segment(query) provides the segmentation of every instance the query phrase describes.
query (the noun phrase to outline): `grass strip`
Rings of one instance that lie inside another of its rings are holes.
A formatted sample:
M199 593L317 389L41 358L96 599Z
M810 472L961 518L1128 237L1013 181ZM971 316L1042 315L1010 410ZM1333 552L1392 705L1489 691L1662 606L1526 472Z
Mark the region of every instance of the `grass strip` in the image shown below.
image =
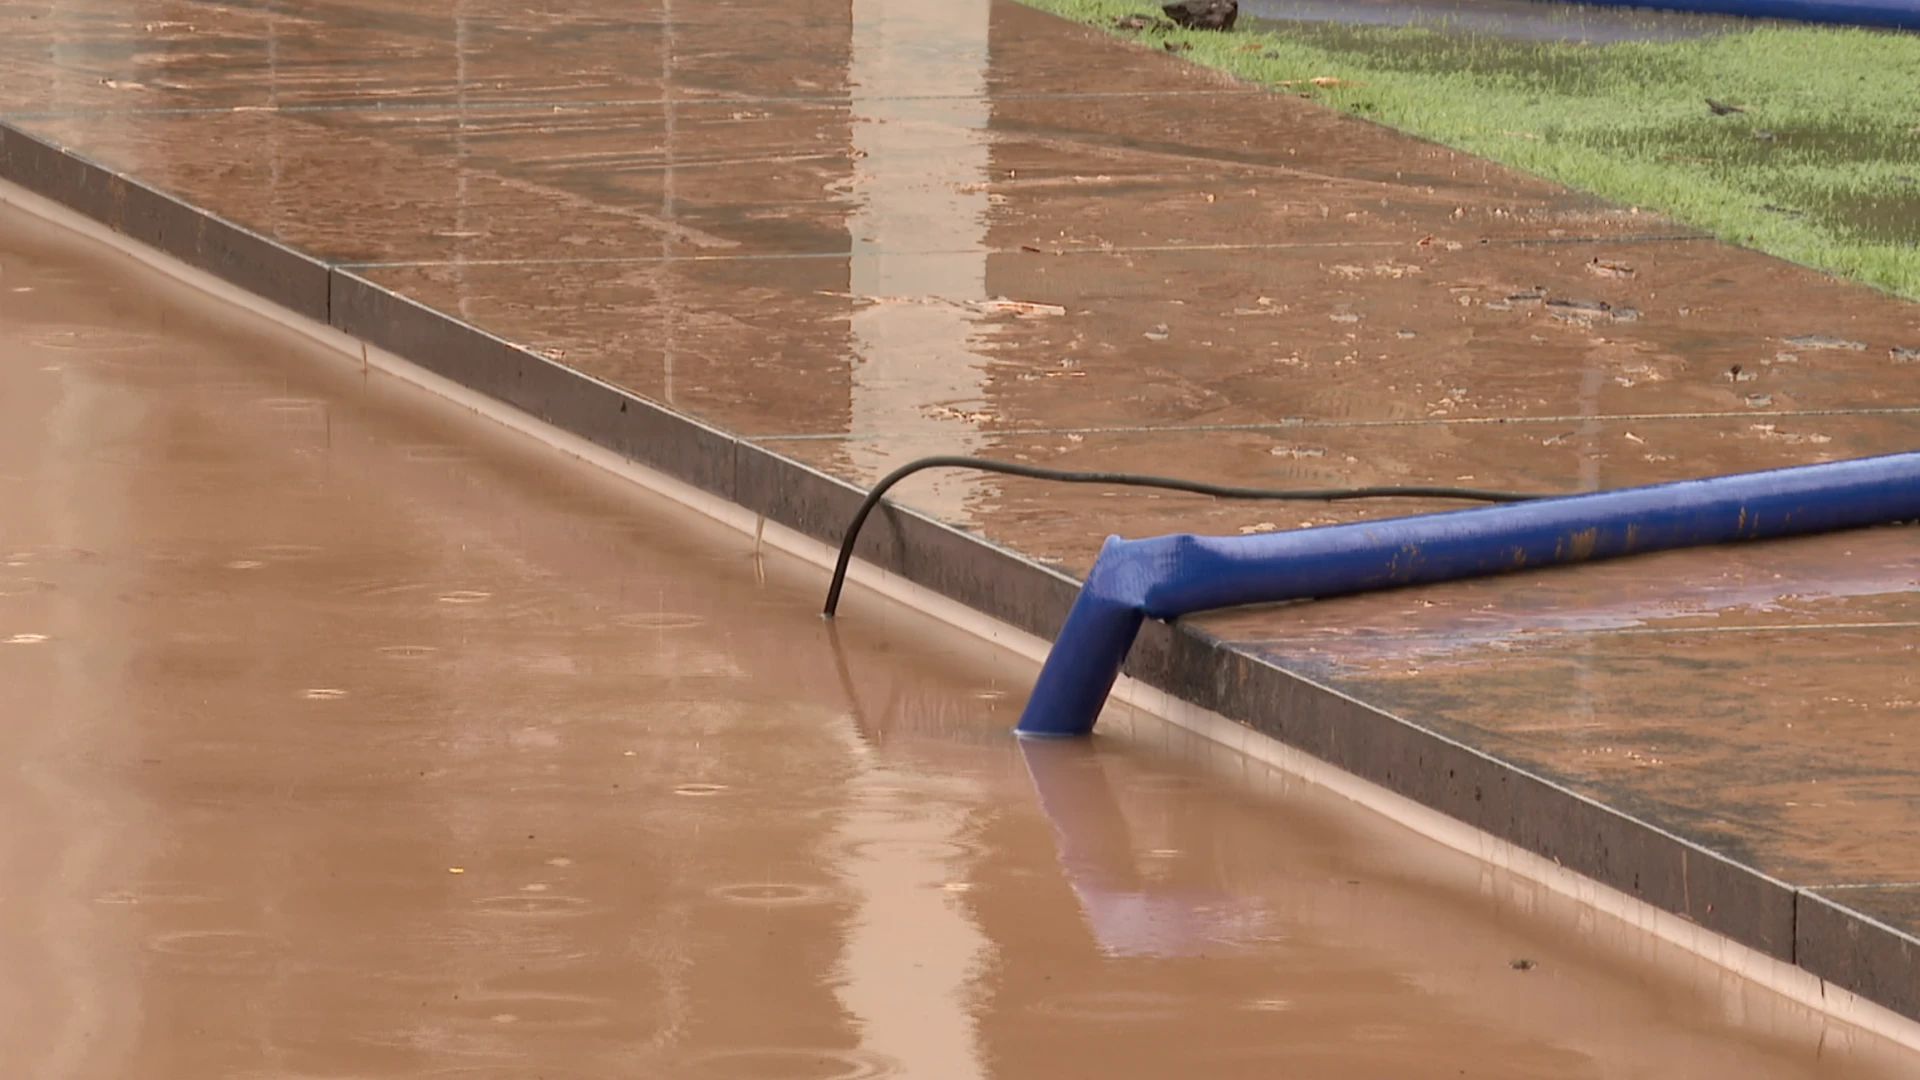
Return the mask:
M1727 240L1916 300L1920 295L1920 35L1850 28L1771 25L1689 39L1598 44L1512 40L1435 25L1391 27L1248 20L1232 33L1174 29L1118 30L1118 16L1158 14L1157 5L1121 0L1025 0L1038 8L1139 40L1148 47L1185 46L1181 57L1255 83L1309 95L1325 104L1625 204L1651 209ZM1708 97L1746 110L1717 116L1706 105Z

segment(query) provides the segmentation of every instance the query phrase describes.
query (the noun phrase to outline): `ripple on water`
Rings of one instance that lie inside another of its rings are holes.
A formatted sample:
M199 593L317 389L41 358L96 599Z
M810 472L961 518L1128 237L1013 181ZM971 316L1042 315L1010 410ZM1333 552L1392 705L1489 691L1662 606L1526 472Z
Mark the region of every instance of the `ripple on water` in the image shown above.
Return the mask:
M924 840L905 838L881 838L846 842L841 848L849 855L878 862L893 863L909 861L915 862L956 860L976 856L981 852L978 846L967 842L947 840Z
M186 905L216 902L220 897L192 890L184 885L156 884L136 888L116 890L100 894L93 899L95 903L107 905L141 906Z
M829 818L847 827L858 828L878 828L902 825L917 820L918 814L914 809L907 807L892 807L874 806L847 808L837 805L828 805L815 810L815 816Z
M901 1074L901 1064L886 1056L864 1051L823 1048L770 1047L719 1052L682 1058L674 1072L685 1080L879 1080Z
M256 932L236 930L192 930L159 934L149 938L145 944L150 951L171 957L189 967L211 970L226 970L238 966L247 966L265 962L275 947L273 940Z
M794 883L744 883L716 887L709 890L709 895L728 903L760 907L778 907L807 906L830 903L843 898L841 891L829 886Z
M192 385L203 393L232 397L243 397L251 400L260 396L262 385L258 380L233 377L223 377L200 373L200 377L195 380Z
M25 328L22 336L26 344L48 349L101 352L108 351L126 351L154 347L160 340L160 335L154 331L84 324L43 323Z
M463 995L451 1009L460 1021L486 1026L510 1026L531 1030L577 1030L603 1026L610 1022L613 1007L611 1000L603 997L555 992L503 992Z
M343 587L340 591L347 595L365 598L377 598L429 591L435 588L426 582L411 581L372 580L374 581L358 581Z
M594 958L595 952L578 947L581 943L569 934L532 930L503 939L499 925L464 920L460 926L428 924L410 926L392 931L387 937L398 947L413 947L438 950L450 955L484 953L496 959L522 965L539 965L546 968L584 963ZM421 981L430 982L439 977L428 970L417 975Z
M1296 946L1290 935L1259 929L1244 929L1229 927L1226 931L1209 935L1208 940L1216 944L1233 948L1272 952L1292 949Z
M1406 1025L1386 1023L1370 1023L1355 1026L1349 1030L1348 1036L1355 1041L1369 1043L1388 1043L1403 1042L1413 1038L1414 1030Z
M612 620L615 624L628 628L658 630L680 630L696 628L705 624L706 620L703 616L687 613L659 612L637 612L614 616Z
M534 918L561 918L582 916L591 912L595 907L587 898L546 893L522 893L485 897L476 900L473 905L483 913L507 917Z
M301 412L323 410L326 406L324 399L299 397L264 397L257 400L257 404L272 411L281 412Z
M1103 990L1065 994L1042 1000L1029 1008L1036 1013L1064 1019L1104 1022L1141 1022L1171 1018L1179 1012L1180 1001L1175 995L1163 992L1124 990Z
M401 447L401 452L408 460L425 463L460 463L474 460L475 454L468 450L451 445L433 444L419 444Z
M554 1068L544 1064L517 1063L477 1063L432 1068L410 1075L416 1080L609 1080L606 1074Z
M19 596L54 591L57 587L54 583L39 579L20 577L0 577L0 597Z
M375 651L386 658L398 660L415 660L427 658L438 651L437 647L426 645L390 645L377 647Z
M1197 790L1208 786L1207 781L1200 777L1191 775L1167 773L1149 773L1132 777L1125 781L1125 786L1133 790L1155 792L1183 792Z
M1295 1025L1289 1028L1289 1038L1260 1045L1210 1047L1203 1052L1208 1062L1233 1063L1243 1069L1266 1061L1271 1075L1298 1076L1416 1076L1430 1075L1434 1056L1430 1048L1417 1045L1396 1045L1350 1039L1338 1023L1329 1023L1325 1037L1302 1036L1301 1031L1312 1031L1311 1025Z
M99 553L91 549L55 544L42 544L30 549L9 552L0 556L0 563L10 566L23 566L34 563L49 563L56 564L97 560Z
M713 783L686 783L677 786L672 790L676 795L692 797L710 797L722 794L730 790L729 785Z
M255 546L247 549L249 554L257 555L263 558L275 561L290 561L310 558L320 553L322 549L316 545L292 543L275 543Z

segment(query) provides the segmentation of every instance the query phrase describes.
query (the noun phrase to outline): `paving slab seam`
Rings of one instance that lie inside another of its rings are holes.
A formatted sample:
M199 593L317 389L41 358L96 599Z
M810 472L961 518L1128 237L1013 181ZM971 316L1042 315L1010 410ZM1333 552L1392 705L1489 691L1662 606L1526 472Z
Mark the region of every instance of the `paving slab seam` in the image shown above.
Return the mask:
M682 263L773 261L816 259L846 259L851 252L843 249L795 252L759 252L735 254L687 254L509 259L421 260L341 262L337 264L341 269L358 270L456 266L648 265ZM1293 250L1359 248L1400 248L1408 245L1400 241L1356 242L1307 242L1255 245L1157 245L1063 248L1042 253L1058 255L1102 255L1159 252L1200 252L1234 250ZM906 257L1034 254L1030 249L974 247L918 250L868 249L873 255Z
M848 105L854 100L851 95L734 95L706 97L665 97L569 101L513 99L466 101L450 98L439 101L252 105L103 108L60 110L0 111L1 122L132 116L202 116L252 112L319 113L433 111L458 111L466 113L505 111L569 112L603 108L641 108L686 105L793 104ZM1265 89L1222 89L1182 90L1019 92L995 94L999 100L1051 101L1205 97L1251 97L1268 95ZM861 101L873 103L971 101L971 96L956 94L862 96Z
M1069 427L982 427L982 433L992 435L1035 435L1245 432L1320 429L1401 428L1488 425L1540 425L1544 424L1646 422L1702 420L1920 415L1920 405L1852 408L1759 410L1710 412L1646 413L1496 417L1438 417L1353 421L1286 419L1277 421L1228 424L1104 425ZM905 437L897 432L857 431L833 433L763 433L747 436L759 442L881 439Z
M1630 921L1800 1003L1919 1049L1920 1025L1850 991L1861 986L1920 1018L1910 990L1920 963L1920 942L1436 733L1241 652L1190 627L1154 625L1144 637L1117 698L1253 757L1296 763L1288 769L1338 790L1429 836ZM370 371L381 370L688 505L771 546L824 566L861 489L550 361L11 129L0 128L0 177L38 190L1 192L7 201L84 233L187 283L305 334ZM863 539L854 580L1032 660L1042 656L1078 585L1071 578L924 515L890 508ZM1813 971L1801 941L1815 931L1856 943ZM1857 943L1891 935L1892 948ZM1820 921L1800 920L1803 905Z
M340 262L332 264L342 269L363 270L450 267L621 265L770 261L848 258L849 250L808 252L762 252L724 255L692 254L506 259L455 259ZM1104 256L1155 253L1250 252L1399 248L1413 246L1405 241L1288 242L1267 243L1124 245L1048 249L1037 254L1056 256ZM1601 236L1490 238L1481 242L1490 247L1596 244L1644 244L1712 241L1713 237L1696 234L1639 234L1620 236ZM976 247L914 250L868 249L868 255L907 257L1036 254L1029 248Z

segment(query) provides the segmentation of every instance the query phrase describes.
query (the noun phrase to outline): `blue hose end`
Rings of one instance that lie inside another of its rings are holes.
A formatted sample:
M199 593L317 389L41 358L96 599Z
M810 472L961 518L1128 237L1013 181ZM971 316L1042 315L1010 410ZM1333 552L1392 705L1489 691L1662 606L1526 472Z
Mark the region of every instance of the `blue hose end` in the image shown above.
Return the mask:
M1127 596L1136 557L1131 546L1116 538L1107 543L1075 600L1045 662L1015 730L1022 736L1080 737L1090 735L1145 617L1138 601Z

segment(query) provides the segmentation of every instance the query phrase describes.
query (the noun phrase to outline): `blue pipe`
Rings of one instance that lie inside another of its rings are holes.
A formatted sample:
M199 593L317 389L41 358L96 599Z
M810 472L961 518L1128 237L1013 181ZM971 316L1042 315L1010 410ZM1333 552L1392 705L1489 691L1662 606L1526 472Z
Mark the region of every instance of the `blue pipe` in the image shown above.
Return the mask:
M1108 537L1044 664L1015 731L1032 736L1089 735L1145 617L1165 620L1222 607L1344 595L1688 547L1816 533L1920 519L1920 451L1870 458L1677 482L1499 506L1249 536L1211 537L1181 534L1132 541Z
M1829 23L1914 30L1920 29L1920 3L1913 0L1582 0L1604 6L1635 7L1762 19L1778 19L1817 23Z

